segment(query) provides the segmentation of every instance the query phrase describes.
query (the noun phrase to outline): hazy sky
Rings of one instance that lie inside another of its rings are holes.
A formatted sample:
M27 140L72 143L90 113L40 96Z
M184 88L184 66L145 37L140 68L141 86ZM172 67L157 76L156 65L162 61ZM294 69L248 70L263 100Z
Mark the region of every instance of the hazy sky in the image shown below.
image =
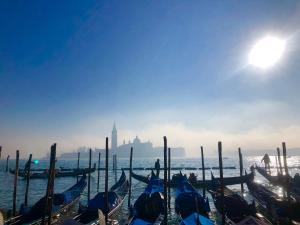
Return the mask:
M200 145L204 145L209 154L216 155L217 141L223 140L224 150L233 150L240 146L244 149L276 148L284 140L288 147L300 147L299 89L300 79L300 1L192 1L88 1L0 1L0 143L3 147L3 156L20 148L22 158L29 153L39 156L45 155L52 143L57 142L59 151L69 151L81 146L104 147L105 137L110 135L114 120L119 131L119 143L139 135L142 140L150 140L156 145L162 145L162 136L167 135L170 146L184 146L190 155L196 155ZM261 70L248 65L248 54L254 43L267 35L272 35L287 40L286 50L280 62L268 70Z

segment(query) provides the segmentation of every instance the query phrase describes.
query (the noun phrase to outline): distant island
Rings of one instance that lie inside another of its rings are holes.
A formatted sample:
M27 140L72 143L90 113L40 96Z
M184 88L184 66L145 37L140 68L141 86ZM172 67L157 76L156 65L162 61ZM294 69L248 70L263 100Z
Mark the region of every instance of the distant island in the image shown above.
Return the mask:
M133 152L134 158L152 158L154 157L159 158L163 157L163 147L153 147L153 144L149 141L143 142L136 136L132 142L130 141L126 144L124 140L122 145L118 145L118 141L117 130L115 124L114 124L111 137L111 148L109 149L110 155L116 154L120 158L129 158L130 152L131 147L133 147ZM60 157L63 158L76 158L79 151L82 158L87 158L89 155L88 148L84 147L80 147L77 151L66 153L62 153ZM171 147L171 151L172 157L185 157L185 149L182 147ZM97 148L93 150L93 154L99 154L99 152L105 156L105 149Z

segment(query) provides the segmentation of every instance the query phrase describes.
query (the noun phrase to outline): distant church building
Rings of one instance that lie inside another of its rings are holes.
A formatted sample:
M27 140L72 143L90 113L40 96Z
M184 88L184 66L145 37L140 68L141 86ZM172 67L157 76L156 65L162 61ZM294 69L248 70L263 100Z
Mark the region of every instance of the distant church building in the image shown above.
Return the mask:
M129 158L130 152L131 147L133 147L133 154L134 158L154 158L152 157L159 158L157 157L163 158L163 147L153 147L153 144L149 141L143 142L136 136L132 142L129 140L127 145L124 140L122 145L118 146L118 138L116 126L114 123L111 135L111 139L110 158L114 154L121 158ZM81 152L80 156L83 158L89 158L89 147L81 147L76 152L62 153L60 157L63 158L77 158L77 152ZM184 148L180 147L174 147L170 146L171 148L171 153L172 157L185 157L185 152ZM105 149L101 148L95 148L94 154L101 153L104 157L106 153Z
M129 157L130 152L130 148L133 147L133 153L134 157L162 157L163 153L163 147L153 147L153 145L150 141L144 142L143 142L136 136L132 143L129 140L127 145L124 140L122 145L118 146L118 142L116 125L114 123L111 138L111 154L115 154L119 157L123 157L125 158ZM171 148L172 156L173 157L183 157L185 156L185 152L184 148L178 147L174 148Z

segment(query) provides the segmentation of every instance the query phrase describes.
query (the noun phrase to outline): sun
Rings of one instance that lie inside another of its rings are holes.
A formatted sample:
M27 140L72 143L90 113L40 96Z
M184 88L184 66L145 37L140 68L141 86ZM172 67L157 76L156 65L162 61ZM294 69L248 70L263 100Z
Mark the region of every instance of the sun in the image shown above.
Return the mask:
M249 54L249 64L262 69L266 69L276 64L281 57L285 49L286 42L276 37L269 36L260 40L254 45Z

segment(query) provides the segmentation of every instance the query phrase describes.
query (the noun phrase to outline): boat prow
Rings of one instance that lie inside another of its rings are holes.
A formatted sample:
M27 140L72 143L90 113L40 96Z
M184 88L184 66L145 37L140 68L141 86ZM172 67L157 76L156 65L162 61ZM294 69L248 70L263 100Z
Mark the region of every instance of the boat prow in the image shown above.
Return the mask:
M106 206L106 197L105 192L100 192L95 195L94 198L89 201L87 206L81 206L79 209L79 213L73 218L77 221L84 224L89 224L95 222L100 223L98 222L103 220L101 215L104 213L107 214L109 220L110 219L116 217L120 211L126 195L128 191L128 181L123 170L122 173L118 181L112 186L108 192L108 209Z

